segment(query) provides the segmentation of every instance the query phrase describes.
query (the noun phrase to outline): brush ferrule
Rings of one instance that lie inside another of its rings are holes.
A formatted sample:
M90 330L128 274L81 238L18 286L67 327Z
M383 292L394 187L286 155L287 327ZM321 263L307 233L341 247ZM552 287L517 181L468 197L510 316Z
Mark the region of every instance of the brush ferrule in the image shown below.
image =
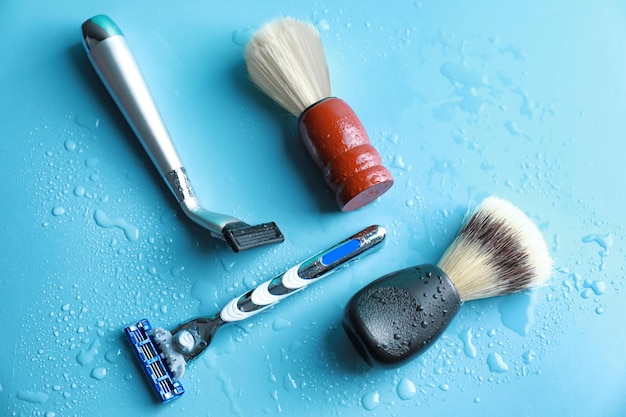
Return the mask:
M394 272L378 279L362 289L349 301L343 322L344 327L355 347L368 364L386 367L398 366L412 359L426 350L445 330L460 308L461 301L452 281L441 269L434 265L426 264Z

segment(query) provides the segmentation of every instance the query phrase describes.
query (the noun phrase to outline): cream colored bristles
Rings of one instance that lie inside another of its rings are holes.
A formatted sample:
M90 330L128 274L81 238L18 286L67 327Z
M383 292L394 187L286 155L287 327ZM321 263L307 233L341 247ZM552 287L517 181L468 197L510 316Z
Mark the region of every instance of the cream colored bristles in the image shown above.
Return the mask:
M490 197L484 200L458 234L441 259L438 265L452 280L462 301L467 301L506 294L544 285L552 274L552 261L545 242L537 226L520 210L509 202L495 197Z
M282 18L267 23L256 32L246 46L245 59L249 75L253 82L263 91L281 106L294 115L298 116L311 105L331 95L329 76L324 52L319 34L313 25L291 18Z

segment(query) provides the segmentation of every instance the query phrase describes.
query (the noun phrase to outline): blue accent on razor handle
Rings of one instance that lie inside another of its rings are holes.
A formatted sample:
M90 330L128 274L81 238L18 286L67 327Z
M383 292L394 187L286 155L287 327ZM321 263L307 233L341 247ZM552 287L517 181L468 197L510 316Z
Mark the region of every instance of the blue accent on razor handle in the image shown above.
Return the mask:
M274 222L251 226L232 216L213 212L202 207L195 194L184 167L158 110L137 63L119 27L106 15L97 15L85 21L82 26L83 45L95 70L170 189L177 199L184 213L193 221L208 230L214 236L225 240L235 252L272 243L282 242L284 237Z
M352 239L341 245L331 250L325 254L320 258L320 262L325 265L330 265L359 249L362 243L357 239Z
M144 319L133 325L126 327L125 331L140 363L146 375L163 403L168 402L179 397L184 393L184 389L182 385L179 381L175 381L168 367L163 360L160 350L151 337L152 327L148 320Z

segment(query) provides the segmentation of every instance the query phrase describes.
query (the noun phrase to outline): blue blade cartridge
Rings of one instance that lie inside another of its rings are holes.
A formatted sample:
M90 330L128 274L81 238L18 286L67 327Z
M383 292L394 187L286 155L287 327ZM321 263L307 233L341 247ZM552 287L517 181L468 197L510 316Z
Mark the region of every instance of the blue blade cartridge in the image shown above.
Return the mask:
M181 383L173 379L172 375L162 357L160 351L151 334L152 326L146 318L136 323L125 328L125 332L140 362L140 366L144 369L149 381L162 402L168 402L179 397L184 393L184 389Z

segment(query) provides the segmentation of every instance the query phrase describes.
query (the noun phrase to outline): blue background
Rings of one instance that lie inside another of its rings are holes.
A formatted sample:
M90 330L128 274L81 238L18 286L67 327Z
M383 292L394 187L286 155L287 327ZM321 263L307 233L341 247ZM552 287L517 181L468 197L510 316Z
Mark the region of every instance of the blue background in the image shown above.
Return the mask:
M191 2L139 1L66 1L61 4L6 0L0 8L2 33L0 159L2 168L1 271L0 415L16 416L131 415L144 416L308 415L340 416L453 415L478 416L620 416L626 414L626 397L623 209L626 147L626 6L623 2L570 0L514 2L358 1ZM556 262L551 284L534 292L466 303L444 336L424 355L400 369L382 371L365 367L351 347L340 325L344 304L359 289L380 275L415 264L437 261L469 212L491 193L511 200L538 223ZM341 213L297 137L294 119L250 85L242 59L245 41L263 22L285 14L310 21L321 30L335 94L352 104L397 182L393 188L375 203L353 213ZM247 322L220 330L211 349L189 367L183 381L188 393L166 406L155 402L121 334L123 326L147 316L156 326L171 327L190 317L214 313L234 296L370 224L383 224L390 232L383 249ZM282 245L236 254L185 218L91 68L80 44L80 24L100 12L110 15L125 32L202 202L214 210L231 213L251 223L276 221L287 238Z

